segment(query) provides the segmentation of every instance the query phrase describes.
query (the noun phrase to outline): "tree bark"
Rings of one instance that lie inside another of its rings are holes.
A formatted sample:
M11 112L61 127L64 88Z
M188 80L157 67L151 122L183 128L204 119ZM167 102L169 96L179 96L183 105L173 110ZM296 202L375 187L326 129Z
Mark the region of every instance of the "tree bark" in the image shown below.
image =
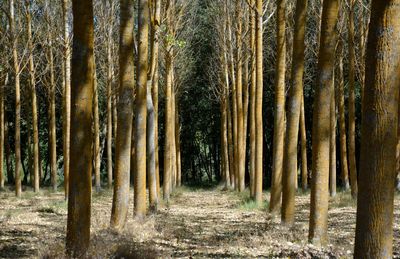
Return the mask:
M285 84L286 62L286 39L285 35L286 25L285 27L286 19L286 0L277 0L277 54L275 78L275 104L274 109L275 113L274 120L273 154L272 182L271 191L271 196L269 210L274 213L278 210L281 203L282 191L282 178L283 160L285 128ZM296 172L297 168L293 171Z
M34 48L33 44L32 35L31 8L31 4L28 0L27 5L28 10L26 14L27 22L27 36L29 52L29 69L31 93L31 98L32 120L33 145L33 182L34 192L38 192L39 190L39 145L38 124L38 120L36 88L35 67L33 55ZM0 168L2 168L2 165L0 165Z
M94 128L93 141L93 155L94 168L95 182L95 186L96 192L100 192L101 190L101 181L100 168L101 164L100 141L100 132L99 109L99 99L97 78L96 65L96 58L94 58L94 63L95 61L94 68L94 75L93 90L94 94L93 101L93 107L94 111L93 115L94 119L93 128Z
M18 37L16 33L16 24L15 19L14 4L14 0L10 0L9 3L10 30L10 35L12 46L13 66L15 90L15 174L14 172L15 180L15 192L17 197L21 197L22 190L21 183L21 141L20 137L21 133L21 108L20 85L20 68L18 54Z
M136 95L136 105L135 128L135 164L136 164L134 188L134 204L136 217L141 218L145 217L146 213L146 137L147 115L147 107L146 103L147 87L148 55L148 39L150 18L149 15L149 0L139 0L138 26L139 30L138 35L138 60L137 75L138 81Z
M132 129L133 107L133 100L135 84L134 71L134 43L133 39L134 21L134 5L133 1L127 0L120 0L120 33L119 64L120 68L119 79L118 103L117 130L115 145L116 152L115 157L114 187L112 211L111 216L111 227L117 230L121 230L124 226L126 221L129 205L129 195L131 160L131 145Z
M313 160L311 200L310 221L309 234L309 241L315 245L320 246L326 245L327 241L327 224L329 193L329 168L330 128L330 116L331 96L332 92L331 87L333 76L334 61L336 42L336 34L335 29L337 21L340 0L324 0L323 5L320 46L317 73L316 94L314 101L313 130L313 147L312 152L313 156Z
M344 88L343 65L343 51L342 46L343 45L339 44L339 52L340 50L339 56L338 79L338 97L339 119L340 141L340 146L341 168L341 176L342 180L345 190L347 190L350 188L349 183L348 171L347 148L346 126L345 115L345 111Z
M73 18L73 26L74 37L73 41L71 98L71 135L75 138L71 143L70 172L67 232L66 245L67 253L73 257L84 257L88 249L90 240L91 195L92 155L91 141L92 137L93 92L94 56L94 32L93 9L92 1L88 0L72 0Z
M348 101L349 109L349 140L348 144L349 148L349 157L350 173L350 177L351 193L353 198L357 198L357 177L356 158L355 133L356 129L355 106L355 63L354 30L354 0L349 0L348 28L348 37L349 59L349 97Z
M337 121L336 117L335 84L335 74L333 74L333 77L331 85L331 93L330 116L330 155L329 164L330 162L329 169L329 183L330 196L335 198L336 194L336 173L337 175L336 168L336 125Z
M301 0L297 0L296 7L293 46L292 70L291 72L292 84L289 92L288 101L287 122L288 120L286 135L286 147L284 151L283 183L282 202L282 222L290 226L294 224L295 202L295 193L296 191L295 184L297 177L297 156L299 133L300 114L302 109L303 95L303 77L304 73L305 41L306 16L307 8L307 1Z
M302 170L301 168L302 174L302 189L304 193L307 190L308 186L308 173L307 152L307 142L306 127L305 114L304 93L302 96L302 101L300 115L300 124L301 144Z
M71 126L70 122L71 118L71 67L70 56L71 56L69 31L68 16L68 0L62 0L62 12L64 41L63 44L64 58L63 56L64 68L64 76L63 83L64 81L63 114L63 146L64 168L64 185L65 197L67 200L68 194L69 179L70 157L70 130Z
M366 64L370 64L366 68L365 93L364 97L362 123L360 173L359 190L357 200L357 213L355 247L354 258L393 258L393 220L394 198L394 180L396 176L396 160L394 155L396 151L396 147L398 124L398 113L400 74L400 58L399 54L400 38L400 21L398 17L400 10L400 0L388 0L382 1L373 0L371 8L371 20L369 29Z
M256 134L256 142L255 181L255 200L258 205L261 205L263 200L262 192L263 182L263 120L262 111L263 89L263 14L263 0L256 0L256 64L256 101L255 106Z
M256 18L255 11L250 7L250 27L251 33L250 38L251 60L251 73L250 96L250 155L250 195L253 199L255 196L255 173L256 167L255 169L256 153L256 129L255 112L256 90L256 62L255 64L256 58L255 54L256 45L255 47L256 35ZM255 4L255 0L251 0L249 4L253 7Z

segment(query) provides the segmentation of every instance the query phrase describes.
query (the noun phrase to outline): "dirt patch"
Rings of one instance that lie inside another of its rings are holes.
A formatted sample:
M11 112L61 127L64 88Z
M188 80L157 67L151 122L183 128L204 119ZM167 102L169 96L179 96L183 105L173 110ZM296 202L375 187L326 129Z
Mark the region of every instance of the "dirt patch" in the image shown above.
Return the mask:
M299 194L296 198L296 223L294 228L288 229L280 224L280 217L269 214L264 208L256 209L248 201L244 195L229 191L213 190L196 190L184 188L177 191L170 205L161 205L157 214L151 215L144 221L138 222L133 219L133 207L129 211L129 219L125 230L120 234L108 229L110 217L112 197L112 191L105 191L100 194L93 194L92 221L92 240L89 254L91 258L159 258L171 257L180 258L352 258L355 223L355 209L349 193L340 193L331 203L329 214L329 236L330 245L322 250L307 243L309 208L309 194ZM0 192L0 258L62 258L63 254L66 229L67 205L63 198L63 193L52 193L45 190L36 195L26 191L22 199L16 199L12 192ZM400 259L400 199L397 195L395 209L394 256Z

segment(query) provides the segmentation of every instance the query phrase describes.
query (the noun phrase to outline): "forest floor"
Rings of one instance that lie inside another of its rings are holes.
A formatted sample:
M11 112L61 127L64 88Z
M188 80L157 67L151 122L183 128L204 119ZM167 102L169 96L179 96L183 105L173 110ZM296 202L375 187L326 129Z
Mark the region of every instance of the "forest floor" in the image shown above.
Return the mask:
M223 191L219 188L209 189L193 189L184 187L176 191L169 206L161 205L157 214L151 215L144 221L136 221L133 217L133 208L131 208L126 229L119 234L108 229L112 198L112 191L106 191L93 195L92 220L92 238L90 250L90 258L250 258L352 258L355 223L355 203L351 198L349 193L339 193L335 199L331 199L329 215L329 246L322 250L307 243L309 208L309 194L298 194L296 198L297 210L295 228L289 229L280 224L280 217L269 214L266 209L267 204L262 208L256 208L254 203L248 200L248 193L240 194L230 191ZM63 198L63 193L54 193L44 190L38 196L29 191L24 193L22 199L16 199L11 191L0 192L0 258L62 258L66 229L67 205ZM395 229L394 248L395 258L400 258L400 196L396 195L395 210ZM265 192L265 198L270 196Z

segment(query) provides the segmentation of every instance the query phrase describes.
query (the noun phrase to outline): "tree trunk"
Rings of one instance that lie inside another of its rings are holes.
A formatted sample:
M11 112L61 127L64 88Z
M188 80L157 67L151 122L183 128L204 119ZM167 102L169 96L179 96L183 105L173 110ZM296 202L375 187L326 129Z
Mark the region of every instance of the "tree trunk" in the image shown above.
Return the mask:
M366 67L365 93L363 106L361 150L359 192L358 191L355 248L354 258L393 258L393 220L394 198L394 180L396 176L396 160L394 155L396 151L396 147L398 124L398 116L400 73L400 59L399 55L400 37L400 21L398 17L400 10L400 0L388 0L382 1L373 0L371 8L371 21L369 29L366 63L370 65Z
M256 0L256 64L256 95L255 110L256 132L256 142L255 181L255 200L258 205L261 205L263 200L262 192L263 182L263 120L262 112L263 90L263 14L263 0Z
M343 64L343 51L341 43L339 46L339 57L338 80L338 96L339 118L340 142L340 146L341 168L341 176L345 190L349 189L348 165L347 154L347 141L346 132L345 111L344 88Z
M37 101L36 90L35 67L33 55L34 48L32 39L31 6L30 2L27 2L27 7L28 9L26 13L27 23L27 36L29 52L29 67L31 99L32 117L32 122L33 144L33 182L34 192L39 192L39 147L38 124ZM1 164L0 168L2 168Z
M349 0L349 4L350 6L348 20L348 37L349 59L349 97L348 101L349 109L349 144L348 142L349 150L350 179L350 181L352 198L357 198L357 177L356 158L355 133L356 129L355 116L355 58L354 35L354 0Z
M68 17L68 0L62 0L63 25L64 43L63 49L64 53L64 60L63 58L64 66L64 77L63 82L64 82L63 115L63 146L64 168L64 180L65 198L69 197L68 196L69 177L70 161L70 130L71 126L70 122L71 118L71 67L70 58L71 52L70 48L69 25L67 17Z
M179 105L177 100L175 98L175 139L176 159L176 186L179 187L181 186L182 177L181 172L181 156L180 137L180 130L179 111Z
M327 224L329 193L329 177L330 117L331 95L332 93L331 86L333 78L333 74L336 40L336 33L335 29L338 16L339 4L340 0L325 0L323 3L320 46L317 74L316 93L314 103L313 128L313 146L312 151L313 155L312 172L311 207L310 214L309 241L315 245L320 246L326 245L327 241Z
M330 196L335 198L336 194L336 173L337 175L336 168L336 121L337 121L336 117L335 84L335 74L333 74L333 77L331 87L331 95L330 116L330 158L329 162L330 164L329 175L329 179L330 185L329 183Z
M301 0L297 0L296 7L293 46L292 71L291 70L292 85L289 91L288 101L287 122L288 120L286 135L286 145L284 157L283 177L282 208L282 222L290 226L294 224L295 202L295 185L297 177L297 156L299 132L300 113L302 109L303 95L303 84L305 48L305 35L306 21L307 1Z
M67 253L73 257L84 257L88 249L90 240L91 195L92 155L92 142L93 86L94 62L94 35L93 6L92 1L86 0L73 0L72 5L74 21L73 26L74 39L73 40L71 97L71 135L75 140L71 142L70 173L67 232L66 245Z
M4 81L4 84L0 85L0 189L4 188L5 177L4 164L4 152L5 140L8 141L5 137L5 120L4 99L4 89L8 83L8 74L6 74L6 77Z
M100 133L99 110L99 99L97 78L96 65L96 58L94 58L94 63L95 61L94 68L94 73L93 90L94 94L93 101L93 117L94 121L93 126L94 130L93 139L93 158L94 168L95 182L95 186L96 192L100 192L101 188L100 168L101 164L100 143Z
M136 217L141 218L146 215L146 141L147 107L146 103L147 87L148 55L148 39L150 18L149 15L149 0L139 0L138 25L139 30L138 37L138 60L137 75L138 81L136 95L136 105L135 128L135 158L136 168L135 173L134 204Z
M134 44L133 40L134 18L134 3L129 0L120 0L120 33L119 64L120 68L119 79L118 103L117 128L115 147L116 151L115 158L114 185L113 201L111 217L111 227L117 230L121 230L125 224L129 207L129 196L131 157L132 118L133 116L133 100L135 84L134 71Z
M256 171L255 165L256 157L255 159L256 153L256 129L255 112L256 90L256 65L255 60L256 62L255 51L256 47L255 44L256 38L255 40L256 34L256 18L255 11L250 7L250 26L251 34L250 38L251 58L251 74L250 97L250 195L253 199L255 196L255 169ZM250 1L251 6L254 6L255 0Z
M51 31L52 29L52 22L50 18L50 13L46 13L49 20L48 27L48 54L50 75L49 90L49 105L48 109L49 117L49 148L50 158L51 184L53 192L57 191L57 162L56 143L57 139L56 134L56 98L55 94L56 89L55 78L54 57L53 52L53 36ZM46 11L49 12L49 10Z
M302 189L304 193L307 190L308 186L308 173L307 152L307 142L306 129L305 114L304 93L302 96L302 101L300 115L300 121L301 147L302 167L301 172L302 170Z
M114 65L112 55L113 34L112 27L113 26L109 26L107 33L107 47L106 45L107 51L107 178L107 182L108 188L112 188L113 180L113 165L112 150L113 116L113 111L112 107L113 97L113 87ZM109 0L110 6L110 17L112 20L114 13L114 7L113 0Z
M15 85L15 175L15 192L17 197L21 197L22 190L21 183L21 138L20 140L21 131L20 127L21 123L21 109L20 86L20 68L18 54L17 50L18 46L18 37L16 33L16 27L14 8L14 0L10 0L9 3L10 31L12 47L13 64L13 68Z
M272 180L270 205L269 210L274 213L278 210L281 203L282 187L283 151L284 153L285 111L285 96L286 50L285 24L286 20L286 4L285 0L277 0L277 53L275 81L275 107L274 126L273 149L273 157ZM296 172L297 168L293 171Z

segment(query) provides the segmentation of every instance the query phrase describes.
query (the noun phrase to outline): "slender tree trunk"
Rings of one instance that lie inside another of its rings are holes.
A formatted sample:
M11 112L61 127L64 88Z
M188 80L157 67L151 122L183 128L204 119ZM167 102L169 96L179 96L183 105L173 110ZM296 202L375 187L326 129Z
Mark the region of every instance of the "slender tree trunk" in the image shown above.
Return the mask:
M179 187L181 186L182 177L181 172L181 156L180 137L180 130L179 111L179 105L177 100L175 100L175 138L176 158L176 186Z
M336 124L337 120L336 117L335 84L335 74L333 74L333 78L331 86L331 95L330 116L330 160L329 179L330 185L329 183L330 196L335 198L336 194L336 173L337 175L336 168Z
M69 256L80 258L85 256L89 246L90 238L91 196L91 178L93 167L91 162L93 157L91 145L92 133L93 96L94 52L94 36L93 5L91 0L73 0L72 2L73 18L74 16L73 29L74 36L73 43L72 64L71 105L71 135L75 140L71 142L70 173L68 208L68 214L66 248Z
M237 157L238 169L237 173L238 179L238 191L240 192L244 191L245 187L245 181L244 177L245 171L245 148L243 147L244 129L244 124L243 101L243 64L242 41L242 9L241 0L236 0L236 17L237 21L236 38L236 87L236 91L237 119Z
M6 77L4 81L4 84L0 85L0 189L4 188L5 177L4 164L4 158L5 134L5 120L4 99L4 89L8 83L8 74L6 74ZM6 141L8 141L7 138Z
M47 15L50 21L48 24L48 39L49 43L48 50L49 68L50 72L49 93L49 105L48 109L49 117L49 145L50 151L49 149L50 157L51 185L53 191L57 191L57 164L56 141L57 140L56 133L56 103L55 105L56 100L55 91L56 91L55 78L54 62L53 47L53 36L51 31L52 29L52 23L49 12L45 15Z
M113 74L114 66L112 57L112 53L113 35L112 26L109 26L108 30L107 39L107 47L106 45L107 51L107 178L107 182L108 188L112 188L113 180L113 170L112 147L112 142L113 120L113 108L112 110L113 95L112 91L113 87ZM110 18L112 18L114 14L113 8L114 8L113 0L109 0L111 12L110 10Z
M282 177L283 161L284 143L285 121L285 90L286 56L286 40L285 33L286 25L285 27L286 17L286 4L285 0L277 0L277 55L275 81L275 108L274 127L273 150L273 157L272 180L270 206L269 208L270 212L277 212L281 203L282 187ZM294 172L296 172L295 168Z
M293 44L292 72L292 85L289 91L288 103L287 120L288 122L286 134L286 147L284 150L284 157L283 178L282 182L283 186L282 201L282 222L290 226L294 224L295 202L295 194L296 190L295 185L297 177L297 156L299 133L300 114L302 109L304 64L305 34L306 23L307 1L301 0L297 0L296 6L295 21Z
M176 152L176 132L175 123L176 113L175 108L176 108L175 104L176 98L176 93L174 83L174 63L173 61L172 68L172 80L173 84L172 89L171 107L172 115L172 137L171 135L172 140L172 144L171 149L172 149L171 156L172 171L171 180L171 190L174 191L176 186L177 171L176 162L176 157L177 159Z
M263 200L262 192L263 182L263 120L262 111L263 89L263 14L263 0L256 0L256 46L256 95L255 110L256 130L256 142L255 181L255 200L258 205L261 205Z
M100 143L100 132L99 109L99 99L97 78L96 65L96 58L94 58L94 63L95 61L94 67L95 71L94 72L93 90L94 94L93 101L94 101L93 106L94 111L93 115L94 121L93 126L94 130L93 139L93 153L94 155L93 160L94 164L95 186L96 192L100 192L101 188L100 168L101 164Z
M159 60L159 36L158 36L160 28L161 22L161 0L155 0L153 26L152 28L154 37L154 44L152 49L154 58L153 59L152 69L153 71L152 76L153 74L152 87L152 94L154 110L154 137L155 145L154 149L155 155L155 170L156 180L157 196L161 197L160 185L159 166L159 160L158 125L158 116L159 106L158 102L159 72L159 68L158 64Z
M223 181L224 181L225 188L228 189L230 185L230 178L229 165L228 136L228 128L227 113L227 109L226 94L224 93L225 97L222 97L221 104L221 146L222 150L221 155L222 166L221 164L222 174L224 177Z
M339 46L340 53L339 56L338 79L338 99L339 119L340 141L340 146L341 168L341 176L345 190L349 189L348 165L347 154L347 141L346 132L345 111L344 88L343 65L343 51L341 43Z
M331 87L333 76L334 61L336 42L336 34L335 29L337 21L340 0L324 0L323 5L320 46L317 75L316 93L314 103L313 132L313 160L311 202L309 236L309 241L315 245L320 246L326 245L327 241L327 224L329 193L329 169L330 125Z
M18 46L18 37L16 34L16 28L14 6L14 0L9 0L10 32L12 45L13 67L15 87L15 175L15 191L17 197L21 197L22 190L21 183L21 141L20 137L21 133L21 109L20 86L20 68L18 54L17 50Z
M304 193L307 190L308 186L308 173L307 152L307 142L306 129L305 114L304 93L302 96L302 101L300 115L300 130L301 140L300 138L301 144L301 148L302 170L301 168L302 174L302 189Z
M234 173L235 164L234 159L234 151L233 134L232 115L230 102L229 93L228 91L227 96L227 124L228 130L227 134L228 140L228 146L229 164L229 168L230 186L228 187L234 188L234 184L235 180Z
M371 21L369 29L366 63L370 65L366 67L365 93L363 106L361 150L359 192L358 191L355 248L354 258L393 258L393 220L394 198L394 180L396 176L396 161L395 156L390 154L395 154L398 129L398 110L399 100L400 66L399 48L400 44L400 21L398 17L400 10L400 0L395 0L378 1L374 0L371 7Z
M348 37L349 59L349 100L348 98L349 106L349 155L350 175L351 193L353 198L357 198L357 175L356 160L355 133L356 129L355 116L355 63L354 30L354 0L349 0L350 7L348 18Z
M32 39L31 6L30 2L27 2L27 7L28 9L26 14L27 24L27 37L29 52L29 75L31 91L31 98L32 120L33 146L33 182L34 192L39 192L39 148L38 125L37 102L36 90L35 67L34 63L33 52L34 48ZM1 169L2 171L2 167L0 164Z
M133 100L135 84L134 71L134 44L133 40L134 18L134 5L133 1L127 0L120 0L120 30L119 67L120 65L118 101L117 129L115 145L116 152L115 157L114 186L113 201L111 217L111 227L117 230L121 230L124 226L126 221L129 205L129 191L130 181L132 124L133 114Z
M256 85L256 62L255 64L256 59L255 55L256 19L255 11L250 7L250 32L251 30L250 38L251 60L251 73L250 96L250 155L250 195L253 199L255 196L255 173L256 167L255 169L256 153L256 124L255 117ZM250 1L251 6L255 6L255 0Z
M148 57L148 39L150 18L149 15L149 0L139 0L138 26L139 30L138 37L138 60L137 75L138 81L136 95L136 105L135 128L135 158L136 168L135 173L134 204L136 217L141 218L146 215L146 141L147 107L146 103L147 85Z
M70 130L71 126L70 122L71 118L71 70L70 55L71 57L69 30L67 6L69 1L67 0L62 0L63 25L64 43L63 49L64 53L64 60L63 58L64 66L64 86L63 109L63 146L64 168L64 180L65 198L69 197L68 196L69 177L70 159Z

